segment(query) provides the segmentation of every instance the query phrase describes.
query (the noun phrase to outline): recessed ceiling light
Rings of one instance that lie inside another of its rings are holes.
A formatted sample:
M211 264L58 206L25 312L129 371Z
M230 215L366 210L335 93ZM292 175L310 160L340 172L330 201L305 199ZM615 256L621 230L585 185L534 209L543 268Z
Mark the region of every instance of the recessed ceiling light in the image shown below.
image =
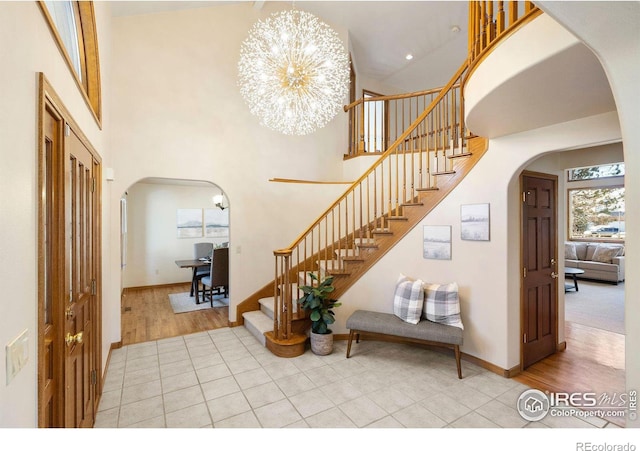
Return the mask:
M408 53L405 57L406 60L411 60L413 59L413 55L409 53L409 55Z
M450 32L457 33L461 31L461 28L459 26L455 25L453 25L450 30L452 31Z

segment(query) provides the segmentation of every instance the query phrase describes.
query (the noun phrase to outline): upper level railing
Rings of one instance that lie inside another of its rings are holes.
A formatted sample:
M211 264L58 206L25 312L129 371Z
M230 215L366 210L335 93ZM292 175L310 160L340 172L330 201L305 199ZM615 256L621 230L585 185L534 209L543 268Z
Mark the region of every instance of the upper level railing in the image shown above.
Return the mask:
M439 87L434 89L404 94L380 96L365 96L344 107L345 112L349 113L349 141L347 157L375 154L382 154L417 118L433 101L443 88Z
M541 11L530 1L470 1L469 6L469 26L468 37L469 61L470 71L480 60L482 55L510 31L531 18L535 14Z
M328 274L339 274L345 271L344 262L358 257L359 248L372 242L374 234L388 232L390 221L403 220L403 207L418 203L418 192L437 189L437 174L452 173L452 158L465 155L464 139L467 132L463 121L464 113L460 88L462 78L468 68L466 60L447 85L433 95L433 100L416 115L412 123L396 134L393 143L385 149L377 161L305 231L289 247L273 252L276 258L274 296L274 339L287 341L292 335L291 322L298 315L294 311L294 300L297 296L297 284L312 284L308 272L318 273L321 279Z

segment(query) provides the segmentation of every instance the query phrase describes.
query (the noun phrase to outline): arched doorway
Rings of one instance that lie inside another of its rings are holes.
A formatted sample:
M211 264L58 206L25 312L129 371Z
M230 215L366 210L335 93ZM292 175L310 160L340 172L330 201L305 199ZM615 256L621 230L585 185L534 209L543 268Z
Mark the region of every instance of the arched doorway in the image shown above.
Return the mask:
M159 178L144 178L130 186L121 198L121 278L122 282L121 315L122 345L138 343L208 330L228 325L228 306L198 303L191 288L193 267L181 267L176 261L194 260L194 248L197 243L209 243L211 247L229 246L230 239L229 202L223 189L211 182L190 180ZM176 302L182 304L176 308Z
M564 244L570 238L568 218L570 214L569 191L573 188L565 173L570 168L596 166L608 163L620 163L624 161L621 142L545 154L528 162L524 169L533 172L551 174L558 178L557 229L558 264L556 271L560 274L557 293L558 297L557 310L558 336L556 353L525 368L515 379L532 387L551 392L608 394L625 393L624 282L616 286L600 282L582 282L579 295L588 300L590 287L597 290L592 296L601 296L602 290L610 289L615 299L617 314L623 318L622 324L613 329L595 318L592 322L568 313L570 304L577 295L575 291L565 291L562 276L565 255ZM522 226L522 220L517 211L512 210L510 216ZM523 319L527 312L521 312ZM618 424L615 419L607 419ZM583 311L588 316L589 312Z

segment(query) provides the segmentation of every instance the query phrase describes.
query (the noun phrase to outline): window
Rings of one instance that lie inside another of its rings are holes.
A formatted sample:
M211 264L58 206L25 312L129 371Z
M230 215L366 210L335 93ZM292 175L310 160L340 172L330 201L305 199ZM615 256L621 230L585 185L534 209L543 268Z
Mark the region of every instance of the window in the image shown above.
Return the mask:
M386 133L386 107L387 101L372 101L364 103L364 130L365 152L384 152L386 149L385 137ZM369 91L363 90L363 98L366 99L381 96Z
M585 239L597 241L621 241L626 238L625 221L625 195L624 180L625 168L624 163L612 163L603 165L572 168L567 170L568 190L568 239Z
M90 109L99 125L101 120L101 97L97 39L93 2L87 1L55 1L47 0L39 3L60 50L74 77Z
M74 4L70 1L53 1L49 0L44 2L47 9L56 28L77 75L83 81L83 70L81 62L77 28L78 22L78 15Z
M568 172L568 181L591 180L609 177L624 176L625 170L624 163L616 163L605 165L570 169Z

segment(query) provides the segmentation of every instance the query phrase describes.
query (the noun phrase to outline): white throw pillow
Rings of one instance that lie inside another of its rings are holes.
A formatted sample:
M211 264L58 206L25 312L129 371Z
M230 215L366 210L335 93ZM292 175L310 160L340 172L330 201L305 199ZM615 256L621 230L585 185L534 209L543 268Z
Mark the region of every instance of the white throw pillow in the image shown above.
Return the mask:
M457 282L445 284L433 284L425 283L424 317L428 320L434 322L458 327L464 329L460 314L460 307Z
M394 298L394 314L404 321L413 324L417 324L420 320L423 308L424 297L423 280L415 280L401 274L396 284Z
M622 250L620 246L614 246L598 245L592 257L592 261L596 262L607 263L612 263L612 259L620 254Z
M578 259L576 249L576 247L574 243L565 243L565 258L568 259L572 260L576 260Z

